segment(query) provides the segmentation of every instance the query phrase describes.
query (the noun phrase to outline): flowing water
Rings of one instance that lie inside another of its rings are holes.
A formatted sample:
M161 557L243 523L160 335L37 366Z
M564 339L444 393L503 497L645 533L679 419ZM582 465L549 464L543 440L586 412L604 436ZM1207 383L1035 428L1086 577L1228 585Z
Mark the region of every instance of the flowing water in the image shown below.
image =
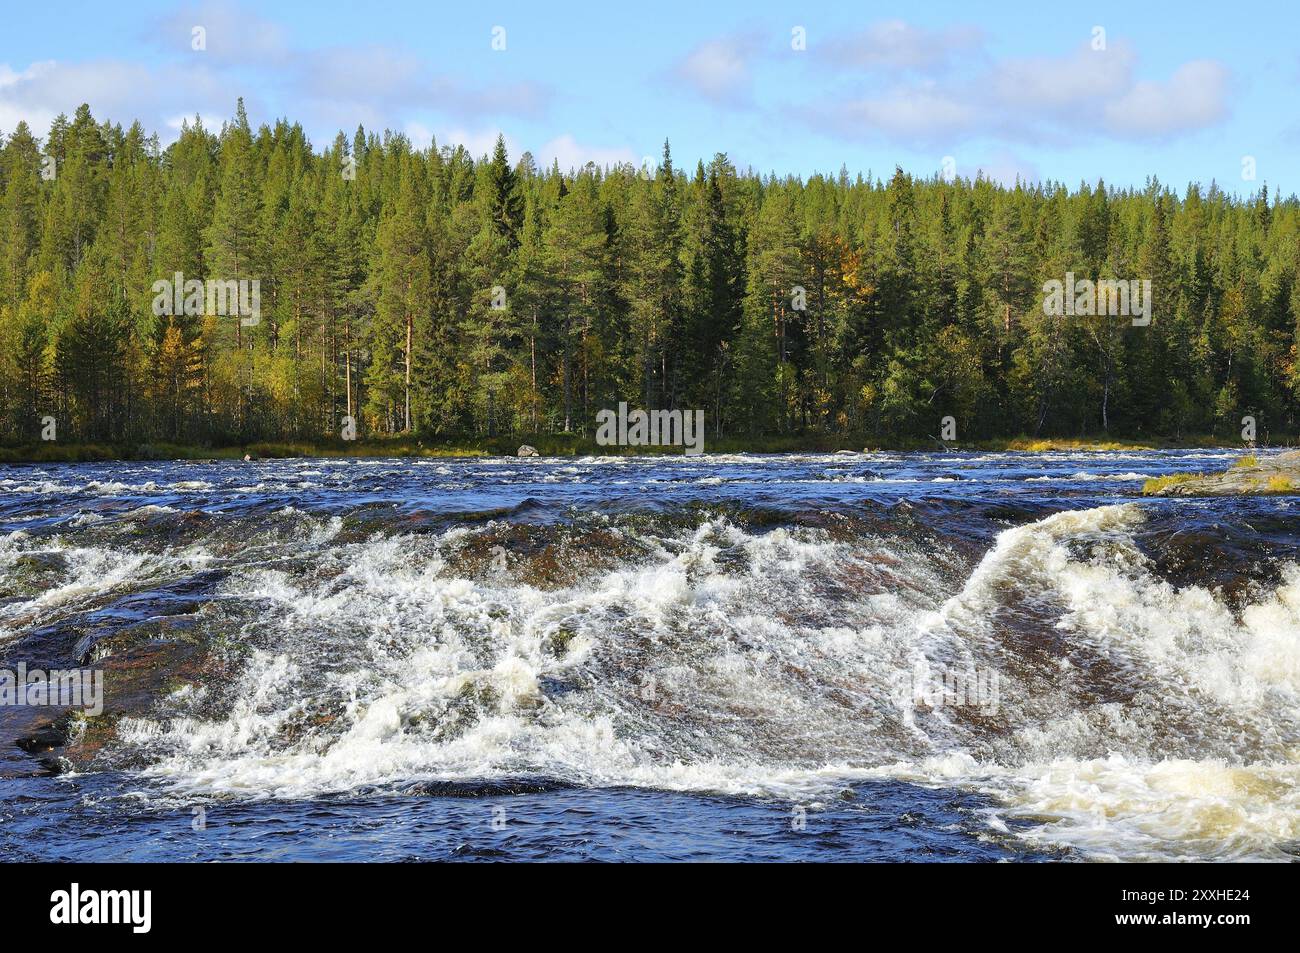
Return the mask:
M1300 855L1300 533L1293 499L1141 499L1143 477L1232 464L1226 450L1104 453L870 454L553 459L294 460L20 466L0 470L0 664L64 668L88 663L106 671L104 715L74 727L54 774L12 743L36 717L32 708L0 707L0 853L10 858L125 859L1293 859Z

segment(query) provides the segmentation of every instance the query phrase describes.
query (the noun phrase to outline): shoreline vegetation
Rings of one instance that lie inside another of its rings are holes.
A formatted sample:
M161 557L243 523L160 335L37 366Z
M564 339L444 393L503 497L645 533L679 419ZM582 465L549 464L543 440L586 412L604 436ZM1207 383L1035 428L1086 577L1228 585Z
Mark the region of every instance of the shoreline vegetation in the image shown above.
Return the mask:
M129 444L74 442L35 443L0 448L0 465L163 460L188 461L303 458L456 458L517 456L521 447L534 448L540 457L630 456L683 456L682 446L601 446L593 438L576 434L525 434L493 437L382 438L351 441L334 440L267 441L221 446L165 443ZM733 454L924 452L934 451L1029 452L1103 452L1193 448L1242 449L1242 443L1206 435L1175 440L1134 441L1099 438L1038 438L1024 437L946 443L933 439L898 439L881 442L865 437L856 440L830 435L723 438L705 441L704 455ZM1194 478L1202 474L1181 474L1177 477Z
M316 144L290 119L254 126L241 102L219 129L185 121L168 146L141 125L97 121L86 104L41 130L21 122L0 140L0 445L23 447L6 458L339 454L514 452L497 434L547 434L539 453L606 453L580 441L600 412L626 402L648 412L676 409L704 414L717 452L937 448L936 435L962 447L1016 449L1016 434L1096 435L1111 447L1144 446L1171 435L1258 435L1263 444L1300 431L1300 199L1260 186L1241 196L1193 183L1177 190L1153 178L1141 189L1086 182L1001 185L986 179L911 174L899 168L793 176L738 167L724 152L678 166L666 141L659 161L566 169L507 151L504 138L479 157L450 142L418 147L403 135L361 129ZM53 436L74 450L38 447Z

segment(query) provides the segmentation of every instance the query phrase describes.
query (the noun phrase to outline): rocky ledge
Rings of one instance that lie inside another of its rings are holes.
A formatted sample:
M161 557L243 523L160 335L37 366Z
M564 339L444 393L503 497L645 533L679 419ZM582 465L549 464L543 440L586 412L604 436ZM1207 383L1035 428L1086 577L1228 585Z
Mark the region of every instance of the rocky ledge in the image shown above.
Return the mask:
M1182 473L1147 480L1142 490L1145 496L1222 496L1276 494L1300 494L1300 449L1261 459L1253 455L1245 456L1226 472L1208 474Z

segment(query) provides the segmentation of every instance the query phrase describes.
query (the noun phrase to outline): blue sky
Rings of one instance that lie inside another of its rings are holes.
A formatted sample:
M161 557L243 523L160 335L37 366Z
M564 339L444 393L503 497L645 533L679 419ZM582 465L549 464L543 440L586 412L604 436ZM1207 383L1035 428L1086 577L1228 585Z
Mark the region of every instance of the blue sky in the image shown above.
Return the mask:
M1151 173L1177 187L1213 179L1230 192L1280 186L1284 194L1299 190L1300 8L1284 2L1225 7L1220 3L922 3L710 2L588 3L295 2L178 4L146 1L127 3L9 3L0 37L0 133L24 119L42 136L53 116L88 101L97 118L138 119L169 142L183 117L198 114L218 125L242 94L255 125L282 116L301 121L317 145L358 124L406 132L417 144L463 142L478 155L503 131L514 155L526 147L544 163L641 162L669 138L679 165L725 150L741 168L800 174L847 169L887 176L895 164L925 176L942 170L946 156L959 176L1091 181L1140 186ZM203 27L206 49L193 50L193 28ZM1253 159L1255 179L1242 178L1245 157ZM504 49L492 48L496 27L504 29Z

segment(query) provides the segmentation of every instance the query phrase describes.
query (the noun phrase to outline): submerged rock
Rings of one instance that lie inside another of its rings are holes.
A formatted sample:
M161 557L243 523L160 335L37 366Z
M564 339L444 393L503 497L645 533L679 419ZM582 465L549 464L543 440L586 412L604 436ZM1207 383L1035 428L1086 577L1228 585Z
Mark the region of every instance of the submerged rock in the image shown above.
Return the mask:
M56 586L68 571L68 562L65 554L54 552L36 552L23 554L15 558L9 569L8 576L0 585L0 598L31 597Z

